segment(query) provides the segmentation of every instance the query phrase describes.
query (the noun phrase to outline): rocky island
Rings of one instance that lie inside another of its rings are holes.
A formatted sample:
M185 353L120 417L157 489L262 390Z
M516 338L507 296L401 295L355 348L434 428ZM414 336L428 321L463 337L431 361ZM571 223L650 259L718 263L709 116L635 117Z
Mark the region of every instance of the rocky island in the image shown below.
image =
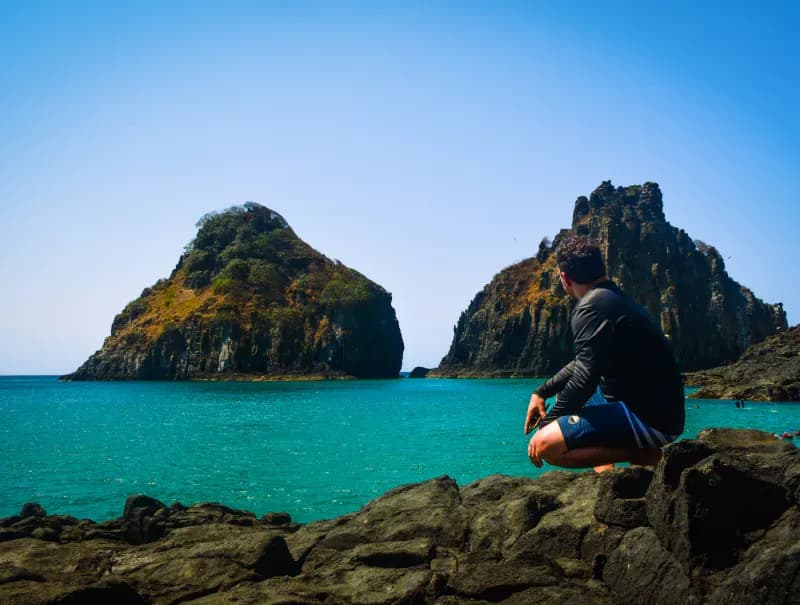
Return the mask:
M559 282L554 252L561 238L570 233L589 236L598 242L606 259L609 276L649 311L671 341L681 367L686 371L710 368L735 360L751 345L788 327L782 304L767 304L728 276L722 256L714 247L691 239L687 233L666 221L660 187L653 182L618 188L606 180L588 197L580 196L574 206L571 228L563 230L551 241L543 239L535 256L502 270L474 298L457 322L450 350L430 376L548 376L559 369L572 358L569 320L573 304Z
M687 375L687 385L701 387L691 395L692 398L715 398L772 401L800 401L800 326L795 326L748 348L738 361L732 364Z
M68 380L150 379L322 378L339 377L377 378L398 377L404 346L390 294L360 273L322 255L299 238L280 214L253 202L218 213L208 214L199 221L197 235L182 255L170 276L147 288L115 317L109 338L77 371L61 378Z
M800 602L800 457L794 445L762 432L712 428L693 439L668 445L656 470L634 466L601 474L555 471L535 479L495 475L461 487L448 477L396 488L349 515L305 525L295 524L285 512L257 516L216 504L167 505L147 496L130 496L121 518L101 523L45 513L39 504L26 504L18 516L0 519L0 602L21 605L226 603L288 605L400 604L481 605L500 602L506 605L571 603L683 605L689 603L783 604Z

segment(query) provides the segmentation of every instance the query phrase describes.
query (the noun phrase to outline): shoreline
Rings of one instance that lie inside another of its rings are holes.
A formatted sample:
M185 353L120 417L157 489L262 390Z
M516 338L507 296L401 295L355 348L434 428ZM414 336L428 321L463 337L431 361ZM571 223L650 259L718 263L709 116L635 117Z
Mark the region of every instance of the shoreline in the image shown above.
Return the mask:
M148 383L155 382L166 383L189 382L317 382L363 380L394 380L394 377L374 378L360 378L345 374L330 374L315 373L311 374L262 374L258 375L246 374L205 375L174 379L152 379L127 377L105 378L73 378L69 375L55 376L59 382L135 382Z
M260 375L242 374L193 376L189 378L173 379L113 378L73 378L69 375L49 374L14 374L0 375L0 379L18 379L51 378L59 382L72 382L79 383L102 382L174 383L187 382L250 382L254 383L273 382L299 382L371 381L409 379L408 375L399 374L395 377L361 378L352 375L312 373L313 374L270 374ZM743 400L747 402L770 403L797 403L799 400L781 396L787 394L786 390L771 383L755 384L737 389L714 388L708 379L709 375L721 380L712 370L684 373L687 379L683 387L694 390L686 395L686 399L693 399L717 401L728 401ZM425 379L458 380L546 380L547 377L523 374L503 370L495 371L465 371L441 372L432 369L426 376L413 378L413 380Z

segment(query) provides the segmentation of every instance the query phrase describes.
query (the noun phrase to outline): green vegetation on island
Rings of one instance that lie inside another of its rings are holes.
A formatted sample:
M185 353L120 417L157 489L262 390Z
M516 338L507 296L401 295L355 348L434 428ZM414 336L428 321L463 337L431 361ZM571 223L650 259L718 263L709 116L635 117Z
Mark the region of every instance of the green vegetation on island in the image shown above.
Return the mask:
M356 271L326 257L298 237L278 213L252 202L201 217L195 239L187 246L170 277L144 289L140 297L128 304L116 318L102 349L66 379L167 379L210 378L397 377L402 360L403 342L389 293Z

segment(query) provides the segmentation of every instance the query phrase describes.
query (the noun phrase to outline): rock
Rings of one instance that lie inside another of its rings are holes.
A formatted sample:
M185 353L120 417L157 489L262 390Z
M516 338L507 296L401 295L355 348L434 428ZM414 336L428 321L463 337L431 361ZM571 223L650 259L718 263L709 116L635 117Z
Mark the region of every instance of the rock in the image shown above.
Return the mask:
M597 520L603 523L630 529L648 524L645 494L652 480L653 472L645 467L631 467L604 473L601 477L597 499L595 504L594 515Z
M510 558L532 561L538 561L544 558L566 558L579 559L582 543L590 527L595 523L594 512L596 499L599 487L597 474L584 474L577 477L558 495L557 502L558 508L544 515L535 526L520 538L509 552Z
M260 581L266 578L295 573L295 564L282 537L266 531L232 525L211 524L176 529L163 539L135 550L131 549L114 555L112 568L115 574L126 578L140 592L160 602L176 602L215 592L228 590L239 583Z
M408 378L425 378L431 370L425 367L417 366L409 373Z
M11 570L17 570L7 575L0 571L0 579L4 576L6 581L0 581L0 599L3 603L38 604L53 603L63 599L67 602L81 602L73 596L94 586L103 578L97 567L87 561L99 561L99 552L120 549L123 545L108 542L94 541L87 543L54 543L25 537L11 542L0 542L0 570ZM120 580L116 577L107 579ZM90 590L89 597L93 594Z
M796 326L750 346L735 363L687 375L687 385L701 387L689 397L708 399L726 399L772 401L800 401L800 326Z
M614 602L612 596L604 586L596 584L587 583L586 585L578 584L564 584L557 586L542 586L533 588L514 594L502 601L502 605L529 605L533 603L540 605L563 605L567 603L585 603L595 605L610 605Z
M20 515L20 517L24 518L29 517L45 517L46 513L43 507L37 503L27 503L23 505Z
M710 596L708 600L709 604L738 603L756 603L764 605L800 602L798 579L800 575L800 543L798 539L800 532L800 513L796 507L789 511L755 543L746 551L737 565L732 568L720 585Z
M468 598L495 602L500 601L533 586L551 586L560 584L561 579L550 565L539 565L533 566L522 563L510 565L503 561L488 561L481 556L469 557L459 562L458 571L449 578L446 591Z
M126 525L125 536L131 544L142 544L156 540L164 536L166 531L167 507L159 501L144 495L130 496L126 502L123 515Z
M145 289L115 317L110 333L99 350L64 380L161 379L294 379L347 377L372 378L398 378L404 346L390 293L356 271L322 255L299 238L280 214L250 201L246 205L207 215L200 220L196 237L181 256L170 276Z
M651 528L639 527L626 533L618 548L611 553L604 568L602 578L609 587L618 603L634 605L687 605L701 602L692 591L690 582L684 570L667 549L663 547L657 535Z
M664 545L682 565L684 569L720 570L734 565L749 546L761 537L766 529L796 502L782 482L791 469L797 469L800 461L793 446L780 443L766 432L728 430L704 431L696 442L684 442L666 448L655 477L647 493L648 517L656 533Z
M55 542L59 542L60 540L59 534L52 528L44 527L40 527L35 529L30 533L32 537L37 539Z
M561 506L559 499L562 493L577 478L573 473L553 472L545 475L536 481L530 479L495 475L477 481L461 489L462 505L466 512L469 525L469 550L499 557L511 553L522 536L536 527L543 517Z
M655 472L638 466L601 473L548 472L535 479L493 475L460 488L447 476L395 488L350 515L300 526L279 515L261 517L216 503L168 507L144 495L129 497L122 517L101 524L55 515L16 517L4 520L1 532L18 534L0 542L0 602L30 605L61 603L224 603L288 605L390 604L575 603L733 603L765 605L795 602L800 574L800 506L800 450L761 431L705 430L697 438L668 445ZM164 531L159 538L149 533L154 519ZM58 536L61 542L34 539L27 535Z
M47 580L44 576L31 572L24 568L13 566L0 569L0 585L8 583L24 581L40 582L44 582Z
M262 518L262 523L269 525L286 525L291 523L291 517L289 513L283 512L272 512L265 514Z
M434 557L435 551L433 541L429 538L421 538L412 540L371 543L358 546L352 550L355 562L374 567L397 568L406 568L429 564Z
M464 544L466 528L460 509L460 499L458 485L448 477L444 476L423 483L403 486L392 490L368 504L344 523L330 530L317 545L336 550L344 550L368 542L389 542L428 537L438 546L460 547Z
M602 579L602 572L609 556L618 546L626 532L624 527L613 525L607 525L601 522L596 522L589 526L580 546L580 554L581 560L590 565L592 578Z
M430 376L546 376L555 373L573 357L569 322L573 303L558 280L554 253L561 239L569 234L588 235L597 241L606 259L608 274L628 294L645 307L670 340L683 370L700 370L736 360L749 346L788 328L782 304L767 305L728 276L721 254L713 247L691 239L685 232L672 226L664 217L661 191L656 183L615 188L606 180L587 198L581 195L575 203L571 228L563 230L551 241L541 242L537 255L503 269L475 296L458 320L450 349ZM797 384L798 371L794 371L790 388Z
M29 536L24 532L12 530L0 530L0 542L16 540L22 538Z
M13 540L25 537L31 537L42 540L55 542L66 541L80 538L72 528L82 523L73 517L61 515L55 515L47 516L44 510L39 504L24 504L21 515L0 519L0 542L9 540Z
M293 558L301 568L304 564L307 556L334 528L343 526L351 521L354 515L351 514L332 520L319 521L300 527L297 531L286 537L287 545Z
M201 524L218 523L245 526L252 526L256 524L256 517L252 512L234 509L218 503L203 503L188 507L181 507L168 517L168 528L189 527Z
M112 580L104 580L94 584L68 593L50 602L54 605L105 605L111 603L115 605L148 605L148 601L139 594L124 581Z

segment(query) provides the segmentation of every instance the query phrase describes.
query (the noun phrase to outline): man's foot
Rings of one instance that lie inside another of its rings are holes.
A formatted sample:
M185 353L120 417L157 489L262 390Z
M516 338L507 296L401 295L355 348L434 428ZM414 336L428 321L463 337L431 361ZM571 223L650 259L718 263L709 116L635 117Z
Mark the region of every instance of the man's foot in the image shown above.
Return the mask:
M593 467L596 473L600 473L615 469L615 465L612 463L610 464L601 465Z

